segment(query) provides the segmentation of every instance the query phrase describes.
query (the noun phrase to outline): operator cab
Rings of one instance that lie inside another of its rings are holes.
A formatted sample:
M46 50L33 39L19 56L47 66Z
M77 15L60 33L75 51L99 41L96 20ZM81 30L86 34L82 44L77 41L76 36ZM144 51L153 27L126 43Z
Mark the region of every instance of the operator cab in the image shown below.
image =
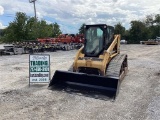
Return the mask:
M96 57L100 55L104 50L105 49L107 49L112 41L113 41L114 29L113 27L105 25L106 24L98 24L96 25L85 25L84 27L85 31L85 35L84 52L87 58L88 57Z

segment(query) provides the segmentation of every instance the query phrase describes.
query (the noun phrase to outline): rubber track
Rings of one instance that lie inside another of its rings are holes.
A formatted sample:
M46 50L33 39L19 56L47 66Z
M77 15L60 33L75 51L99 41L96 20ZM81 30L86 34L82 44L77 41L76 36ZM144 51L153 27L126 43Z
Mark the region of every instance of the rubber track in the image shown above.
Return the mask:
M128 55L122 54L120 54L118 55L111 60L107 68L106 72L106 76L109 77L118 78L119 80L121 67L123 62L127 56Z

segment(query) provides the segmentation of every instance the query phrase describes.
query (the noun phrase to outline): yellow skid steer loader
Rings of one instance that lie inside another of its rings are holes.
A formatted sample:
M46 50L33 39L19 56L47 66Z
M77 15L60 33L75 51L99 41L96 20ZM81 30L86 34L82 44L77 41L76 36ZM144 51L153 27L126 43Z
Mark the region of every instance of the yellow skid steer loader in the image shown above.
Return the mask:
M120 54L120 35L114 35L114 27L106 25L107 24L96 24L94 25L86 25L84 26L85 32L84 36L85 38L84 46L81 47L76 54L74 62L70 69L67 71L56 70L54 74L52 79L49 84L49 87L60 86L72 87L75 89L80 87L86 90L88 89L93 91L97 91L101 93L110 97L114 97L115 98L118 92L119 87L120 83L124 77L128 69L127 59L127 55L123 54Z

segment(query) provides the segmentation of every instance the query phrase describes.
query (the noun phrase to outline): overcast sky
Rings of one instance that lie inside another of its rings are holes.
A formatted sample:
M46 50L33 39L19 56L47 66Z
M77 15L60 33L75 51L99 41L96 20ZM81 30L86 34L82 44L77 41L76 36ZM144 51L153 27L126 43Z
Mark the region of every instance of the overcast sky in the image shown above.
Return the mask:
M90 24L103 23L110 25L114 25L119 22L121 22L126 28L127 30L130 26L130 21L133 20L142 20L144 19L146 15L155 14L160 14L160 0L37 0L36 2L36 6L38 19L43 19L50 23L56 22L61 26L61 30L65 33L77 33L79 28L82 23ZM25 12L28 16L34 16L33 5L27 0L0 0L0 28L4 28L8 26L9 22L13 21L15 16L15 13L21 11L21 12Z

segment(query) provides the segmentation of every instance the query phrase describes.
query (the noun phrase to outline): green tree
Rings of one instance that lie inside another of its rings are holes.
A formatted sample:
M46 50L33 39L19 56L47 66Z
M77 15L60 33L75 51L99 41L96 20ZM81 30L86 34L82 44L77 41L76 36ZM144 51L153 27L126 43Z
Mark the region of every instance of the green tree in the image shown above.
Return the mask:
M23 41L22 40L26 39L26 26L25 28L26 24L26 21L28 18L26 14L21 12L17 12L16 15L16 16L13 22L9 23L9 25L5 31L5 36L4 34L5 40L4 38L5 42L19 41Z
M5 30L6 29L0 29L0 43L3 42L3 38Z
M0 29L0 37L3 37L4 35L4 33L5 29Z
M129 44L130 38L130 34L129 30L125 30L125 32L123 38L128 41Z
M147 32L148 39L155 39L156 36L160 35L160 18L159 14L155 15L151 14L152 15L147 15L146 18L145 23L146 27L148 34Z
M149 26L153 26L154 22L154 15L152 13L151 15L147 15L146 18L145 22L146 26L151 27Z
M145 24L143 22L139 21L131 21L131 27L129 33L130 31L130 39L129 43L140 43L140 41L145 40L149 37L147 36L148 30L146 28Z
M155 25L160 25L160 14L156 14L158 15L155 15L155 20L153 21L157 24Z
M121 23L119 23L115 25L115 31L114 29L115 33L116 34L120 34L122 39L126 39L124 38L125 36L124 37L125 33L125 27L123 27Z
M155 32L156 36L160 36L160 14L156 14L158 15L155 15L155 24L156 24L155 28Z
M5 29L4 34L4 36L0 39L3 40L5 42L23 41L30 40L34 40L38 38L51 37L56 37L60 34L62 33L60 29L60 27L57 23L49 24L44 20L40 20L36 19L33 17L28 17L25 13L19 12L17 12L15 17L14 21L9 23L9 26Z
M52 33L52 37L56 37L60 35L61 33L62 35L62 30L61 32L60 27L56 22L51 25L49 26L52 27L53 31Z
M38 22L38 37L42 38L47 37L51 37L52 35L53 28L51 24L49 26L45 20L42 20Z
M79 34L84 34L84 26L87 24L83 23L80 27L79 30Z
M27 20L27 21L25 35L26 33L26 40L33 40L37 38L38 37L37 32L37 25L36 21L34 17L32 17Z
M3 39L2 37L3 42L9 43L13 42L17 40L16 37L18 35L14 34L17 33L13 31L15 31L15 27L16 27L15 23L9 23L9 26L6 28L5 33Z

